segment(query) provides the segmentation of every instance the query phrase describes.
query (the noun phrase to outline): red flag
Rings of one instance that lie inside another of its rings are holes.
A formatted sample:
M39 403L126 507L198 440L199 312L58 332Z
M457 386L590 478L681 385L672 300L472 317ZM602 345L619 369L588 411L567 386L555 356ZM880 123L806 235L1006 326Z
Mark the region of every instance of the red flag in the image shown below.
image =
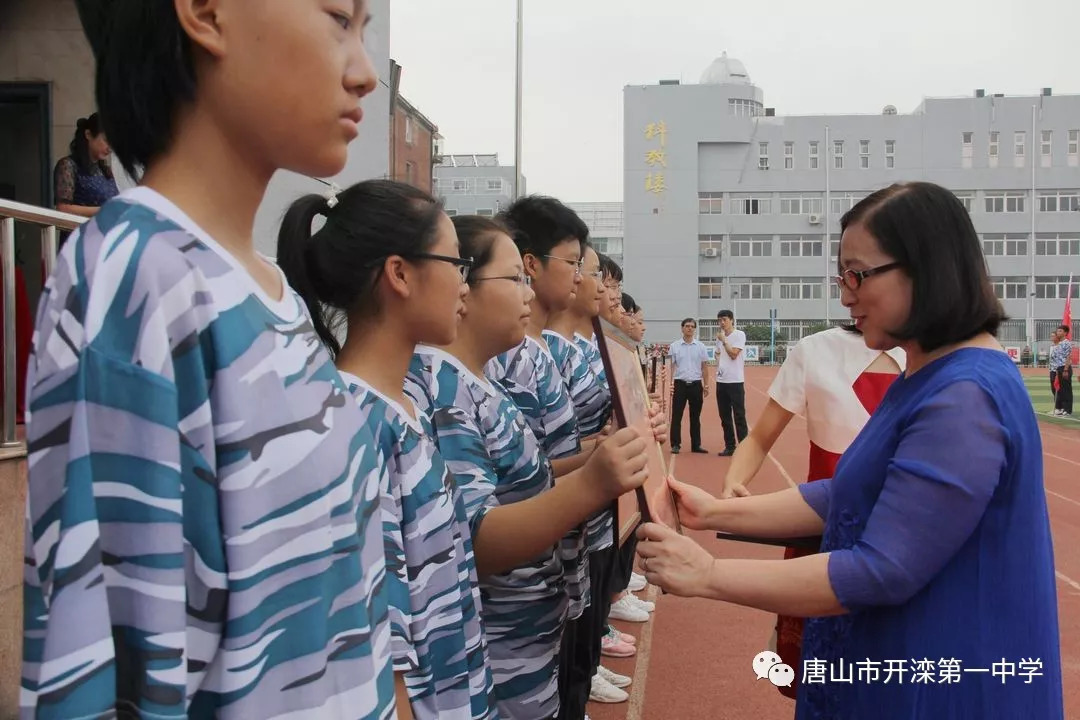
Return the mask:
M1071 333L1072 324L1071 313L1071 299L1072 275L1070 275L1063 315L1062 324L1069 328Z

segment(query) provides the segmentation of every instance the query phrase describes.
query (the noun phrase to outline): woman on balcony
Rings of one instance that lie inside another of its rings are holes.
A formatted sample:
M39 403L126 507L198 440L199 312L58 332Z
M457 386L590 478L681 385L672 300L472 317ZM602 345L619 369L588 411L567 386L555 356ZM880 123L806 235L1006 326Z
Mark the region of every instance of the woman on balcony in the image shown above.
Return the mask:
M111 150L97 112L87 117L77 120L76 131L69 147L71 153L58 161L54 173L54 191L57 210L85 217L93 217L108 200L119 194L109 161Z

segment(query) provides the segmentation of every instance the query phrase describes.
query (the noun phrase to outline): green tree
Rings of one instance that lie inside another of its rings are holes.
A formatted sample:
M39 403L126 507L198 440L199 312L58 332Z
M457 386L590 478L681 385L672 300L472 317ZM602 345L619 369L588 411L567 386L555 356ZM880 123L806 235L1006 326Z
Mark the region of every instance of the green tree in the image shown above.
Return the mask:
M768 345L770 341L770 328L767 323L762 325L748 325L741 328L745 332L748 343L761 345L762 344ZM775 335L775 343L780 344L786 342L786 338L783 332L777 327Z

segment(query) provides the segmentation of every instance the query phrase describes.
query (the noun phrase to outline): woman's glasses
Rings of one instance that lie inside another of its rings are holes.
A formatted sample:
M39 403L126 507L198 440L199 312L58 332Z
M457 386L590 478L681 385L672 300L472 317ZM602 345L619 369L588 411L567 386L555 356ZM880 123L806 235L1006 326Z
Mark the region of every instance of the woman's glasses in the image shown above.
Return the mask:
M510 280L521 286L530 287L532 282L532 277L522 272L516 275L500 276L493 276L477 278L472 278L471 282L475 284L482 281L491 280Z
M893 262L865 270L859 271L849 269L844 271L839 275L834 277L834 280L841 289L845 288L852 291L858 290L861 286L864 279L868 277L886 272L901 267L900 262Z

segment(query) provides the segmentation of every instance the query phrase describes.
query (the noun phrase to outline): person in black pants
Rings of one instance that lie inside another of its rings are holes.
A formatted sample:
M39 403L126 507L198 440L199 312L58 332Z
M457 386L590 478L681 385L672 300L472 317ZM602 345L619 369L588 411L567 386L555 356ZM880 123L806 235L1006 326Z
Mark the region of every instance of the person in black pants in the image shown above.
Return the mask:
M729 310L723 310L717 315L721 326L717 336L716 358L717 362L716 395L718 409L724 432L725 448L718 455L729 456L734 454L737 442L741 443L749 435L745 414L744 351L746 344L746 337L743 331L735 329L733 312Z
M1051 387L1054 391L1055 407L1053 415L1058 416L1071 417L1073 410L1072 366L1072 345L1068 337L1071 329L1063 323L1054 332L1053 337L1055 342L1050 352L1049 362Z
M703 404L703 398L708 395L708 385L705 381L708 367L708 352L705 346L694 337L697 327L696 321L692 318L685 318L682 323L682 339L671 344L669 352L673 360L674 386L673 412L671 418L671 439L672 453L679 453L681 444L681 429L682 417L687 404L690 406L690 432L692 453L707 453L701 445L700 415Z

